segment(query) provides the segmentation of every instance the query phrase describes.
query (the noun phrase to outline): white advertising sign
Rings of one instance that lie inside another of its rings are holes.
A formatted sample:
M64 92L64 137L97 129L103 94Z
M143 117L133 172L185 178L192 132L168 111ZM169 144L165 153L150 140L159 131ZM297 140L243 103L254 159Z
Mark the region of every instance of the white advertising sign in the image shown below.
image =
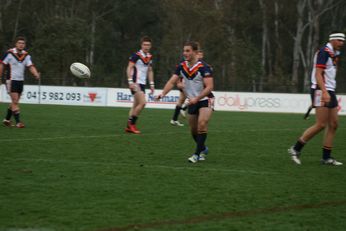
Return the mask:
M240 111L263 112L276 112L299 113L305 113L307 109L311 104L311 99L309 94L290 94L268 93L253 93L231 92L214 92L215 98L215 109L222 111ZM346 96L342 95L338 95L337 97L339 104L339 114L346 114Z
M70 87L48 86L41 86L41 87L30 85L25 85L24 90L22 94L20 102L25 103L38 104L36 103L49 104L74 105L79 105L102 106L106 106L107 98L107 88L99 88L77 87ZM3 102L10 102L10 98L9 95L3 92Z
M147 101L146 108L161 108L170 109L175 108L175 105L179 97L180 92L177 90L173 90L166 96L161 100L157 102L154 101L154 96L158 95L160 94L162 90L155 90L154 95L149 94L150 90L146 90L146 99ZM108 97L107 95L108 101L107 106L126 107L131 107L133 102L133 97L129 89L123 88L109 88L108 91Z
M21 103L30 103L35 104L39 103L46 104L76 105L99 106L131 107L133 102L133 97L129 89L125 88L100 88L78 87L42 86L41 87L30 85L26 85L21 99ZM259 112L273 112L296 113L305 113L311 103L310 94L290 94L268 93L255 93L233 92L214 92L215 98L215 111L236 111ZM162 90L156 90L154 95L150 94L150 90L147 90L146 95L147 103L146 107L151 108L174 109L180 93L178 90L173 90L159 102L154 102L154 96L160 94ZM337 95L339 106L339 115L346 115L346 95ZM1 85L0 94L0 98L1 102L10 102L10 98L6 91L5 85Z

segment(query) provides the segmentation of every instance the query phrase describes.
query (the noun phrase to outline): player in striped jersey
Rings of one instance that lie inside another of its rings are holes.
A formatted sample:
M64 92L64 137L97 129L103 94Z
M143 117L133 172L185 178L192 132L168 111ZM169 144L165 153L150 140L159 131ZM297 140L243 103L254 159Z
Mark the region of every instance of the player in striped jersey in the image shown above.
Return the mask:
M205 144L207 138L208 122L212 114L212 106L208 97L212 90L214 85L211 67L203 61L198 59L198 44L195 42L187 42L184 46L183 54L185 59L177 68L175 72L166 84L162 92L156 99L160 99L166 95L177 83L180 79L184 79L184 91L189 101L188 106L189 122L191 133L196 144L196 148L194 154L188 158L189 162L194 163L205 159L205 156L201 154L206 154L208 149Z
M20 113L19 102L21 95L23 91L24 83L24 77L26 68L30 69L29 70L36 79L40 79L40 74L37 70L32 62L31 57L28 52L24 50L26 46L26 41L24 37L17 37L15 41L15 47L8 50L0 62L0 75L1 77L5 71L6 75L6 85L8 93L11 98L11 103L7 111L3 124L6 126L12 126L11 119L12 115L14 116L17 128L23 128L26 126L20 120Z
M154 92L154 76L152 66L152 56L149 52L152 46L152 40L148 36L144 36L141 40L141 50L131 55L127 68L127 76L129 87L134 99L132 108L130 109L128 121L125 130L127 132L136 134L140 134L140 131L137 129L136 124L139 115L146 105L145 90L147 79L149 79L150 85L151 94L155 93Z
M335 94L336 84L336 77L338 56L340 55L340 50L344 44L345 38L345 34L340 32L334 32L329 35L329 42L316 53L314 59L314 65L311 78L312 85L311 86L311 92L312 104L316 109L316 120L315 124L306 130L297 141L295 145L291 147L288 151L293 161L297 164L301 164L300 157L301 152L305 144L316 135L320 132L325 129L325 134L323 142L322 155L321 163L331 165L342 165L342 163L334 159L331 155L334 137L338 126L338 102Z

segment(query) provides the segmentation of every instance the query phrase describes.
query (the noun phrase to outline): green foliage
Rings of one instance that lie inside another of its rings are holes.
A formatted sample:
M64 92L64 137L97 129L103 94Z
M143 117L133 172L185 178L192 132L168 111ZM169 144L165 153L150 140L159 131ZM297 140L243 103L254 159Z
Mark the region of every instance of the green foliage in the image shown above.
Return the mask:
M113 87L126 87L125 69L129 55L138 49L141 35L150 35L153 39L154 69L157 87L163 87L182 55L182 44L187 40L198 40L205 53L205 60L214 68L217 90L262 91L290 92L305 88L297 83L302 83L311 70L311 52L324 43L330 31L336 29L346 30L346 6L341 1L335 0L326 1L323 9L318 2L310 1L311 5L306 4L302 21L304 25L303 38L300 45L302 50L298 72L298 81L294 83L292 75L293 56L297 25L297 4L302 1L281 1L275 0L263 1L265 7L262 8L259 0L230 1L220 0L129 0L88 0L84 1L68 0L57 1L53 0L3 0L0 6L0 47L2 51L8 49L16 35L25 35L28 39L28 47L37 66L45 77L42 84L67 85L81 85ZM70 64L77 61L87 64L92 70L93 78L87 82L81 82L71 76L69 69ZM345 75L346 59L341 59L340 77ZM339 91L346 92L346 80L339 79ZM267 33L264 32L263 25L267 25ZM308 64L305 68L302 61Z

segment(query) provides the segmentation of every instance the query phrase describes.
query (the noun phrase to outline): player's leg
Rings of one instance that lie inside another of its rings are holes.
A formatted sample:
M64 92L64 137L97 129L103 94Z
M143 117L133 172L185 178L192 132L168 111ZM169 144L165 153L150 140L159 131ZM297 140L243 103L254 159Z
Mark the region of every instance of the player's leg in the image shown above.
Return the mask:
M333 158L331 156L334 138L338 127L338 110L336 107L329 110L329 116L328 123L325 130L325 134L323 142L322 157L322 163L324 164L337 165L342 165L342 163L337 161Z
M172 119L170 122L172 125L179 126L184 126L183 124L178 121L178 117L182 108L182 106L186 98L184 93L181 90L180 93L179 98L174 111Z
M191 113L191 107L195 107L195 105L191 106L189 106L189 111L188 120L191 133L192 136L197 146L197 139L198 131L197 133L198 125L198 115L196 110L196 113ZM198 156L195 152L191 157L188 158L188 161L192 163L195 163L199 161L199 154Z
M134 102L129 114L128 125L126 129L127 132L136 133L134 134L138 134L141 132L137 129L136 124L139 115L144 108L146 104L146 102L145 95L143 91L139 91L134 94Z
M305 144L321 131L327 126L329 117L329 109L326 107L316 107L316 120L314 124L312 126L305 130L301 137L298 139L294 146L292 146L289 150L290 155L291 153L292 159L296 164L301 164L299 157L302 150Z
M10 95L12 103L11 104L11 108L13 115L15 119L16 125L16 127L20 128L24 128L25 127L23 123L21 122L20 117L20 113L19 102L21 94L17 92L11 92Z
M9 107L7 109L5 118L3 120L3 124L6 126L10 127L11 125L11 118L13 113L12 112L12 101L9 105ZM11 93L11 85L12 81L10 80L6 80L6 89L8 94L10 95Z
M208 155L208 149L206 145L205 144L207 137L208 127L208 123L212 115L212 108L208 107L201 107L199 111L198 121L197 136L196 138L197 142L196 153L199 153L202 158L200 158L200 160L204 160L206 156L207 153Z

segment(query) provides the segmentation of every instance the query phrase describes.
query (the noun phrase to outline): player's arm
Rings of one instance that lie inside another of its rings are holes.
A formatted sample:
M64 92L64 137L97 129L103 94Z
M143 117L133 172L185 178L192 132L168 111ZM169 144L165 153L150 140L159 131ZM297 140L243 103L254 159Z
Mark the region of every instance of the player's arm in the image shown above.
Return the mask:
M319 88L320 89L322 90L322 97L321 101L325 103L331 102L330 101L330 96L326 88L324 83L324 79L323 75L324 73L324 69L322 68L316 68L316 81Z
M133 70L135 66L135 63L130 61L128 64L126 71L127 75L127 79L128 81L129 87L131 90L135 90L135 85L133 81L132 76Z
M189 104L195 104L205 97L209 95L212 91L214 87L213 77L209 76L204 78L203 77L203 82L205 87L201 93L197 97L190 99Z
M1 80L4 70L4 65L1 61L0 63L0 78Z
M150 85L151 93L152 95L154 92L155 87L154 80L154 74L153 69L151 65L149 65L148 70L148 77Z
M40 74L34 65L31 65L29 68L29 70L36 79L40 79Z
M173 88L175 86L179 79L179 76L175 74L174 73L165 85L162 92L159 96L155 97L158 99L160 99L169 93Z

